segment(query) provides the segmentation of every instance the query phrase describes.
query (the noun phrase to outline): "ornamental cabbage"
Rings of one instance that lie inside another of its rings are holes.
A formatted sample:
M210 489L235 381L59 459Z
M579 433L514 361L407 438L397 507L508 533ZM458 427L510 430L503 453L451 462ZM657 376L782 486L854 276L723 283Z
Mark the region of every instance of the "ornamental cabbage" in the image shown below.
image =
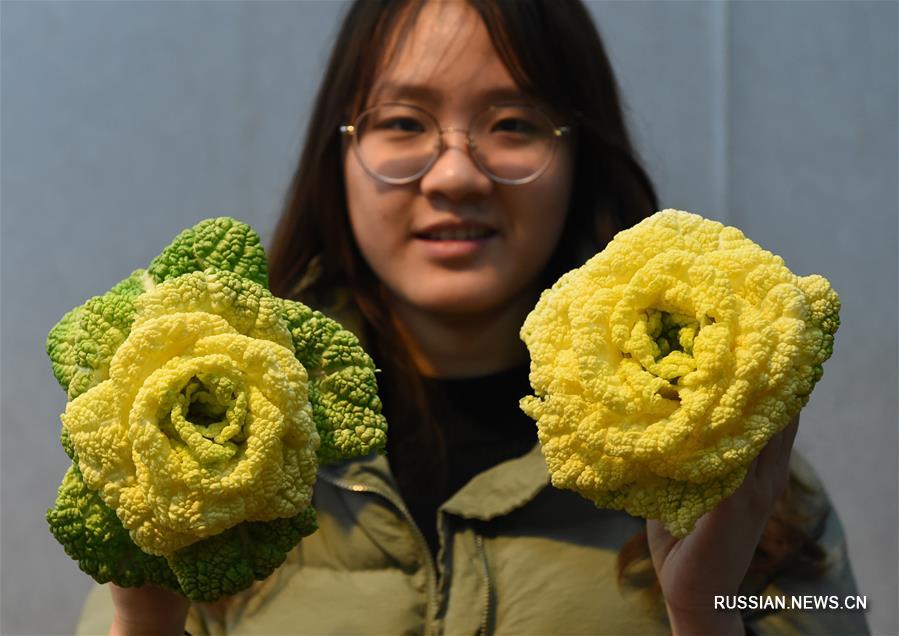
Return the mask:
M144 270L139 270L104 294L67 313L49 333L47 347L54 373L70 399L62 416L62 443L73 462L47 515L52 533L83 570L99 581L132 587L152 583L178 591L194 601L211 601L236 592L269 575L301 538L317 529L311 500L318 465L382 450L387 436L372 363L354 336L332 320L298 302L277 298L267 290L267 263L257 234L246 224L224 217L205 221L182 233Z
M788 270L782 258L762 249L738 230L684 211L664 210L617 234L604 250L545 290L519 332L531 355L530 381L535 394L521 399L521 409L537 422L539 440L554 486L574 490L600 507L625 510L631 515L660 519L675 538L690 534L697 520L740 487L749 466L771 437L784 428L805 405L833 348L833 337L839 325L840 300L828 281L819 275L799 277Z

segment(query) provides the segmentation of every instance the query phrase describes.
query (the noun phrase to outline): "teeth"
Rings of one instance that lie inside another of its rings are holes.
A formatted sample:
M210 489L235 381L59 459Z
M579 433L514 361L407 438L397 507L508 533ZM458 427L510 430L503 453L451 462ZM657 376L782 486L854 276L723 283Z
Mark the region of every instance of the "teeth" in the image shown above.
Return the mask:
M485 228L466 228L462 229L448 229L424 233L423 237L430 240L473 240L487 237L493 233L493 231Z

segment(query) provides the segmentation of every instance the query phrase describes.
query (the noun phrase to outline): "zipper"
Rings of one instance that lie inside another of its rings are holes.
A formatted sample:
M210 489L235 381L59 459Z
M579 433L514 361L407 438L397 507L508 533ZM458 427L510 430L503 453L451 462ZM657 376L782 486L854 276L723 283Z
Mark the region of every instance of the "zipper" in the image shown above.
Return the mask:
M483 567L482 578L484 593L484 601L481 624L479 636L488 636L489 621L492 609L493 599L492 585L490 579L488 563L484 546L483 538L480 534L475 534L475 544Z
M427 578L428 600L428 614L426 618L424 636L428 636L432 633L431 624L437 613L436 574L434 570L433 560L427 541L406 507L400 499L388 491L363 484L355 483L334 478L319 471L319 477L331 485L354 492L363 492L378 495L393 505L401 514L411 526L425 556L425 566Z

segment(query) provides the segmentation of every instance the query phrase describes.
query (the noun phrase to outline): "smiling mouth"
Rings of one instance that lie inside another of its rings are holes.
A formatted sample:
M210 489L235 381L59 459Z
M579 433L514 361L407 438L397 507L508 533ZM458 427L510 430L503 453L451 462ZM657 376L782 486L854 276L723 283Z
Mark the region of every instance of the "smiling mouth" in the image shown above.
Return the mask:
M416 238L429 241L473 241L487 239L497 234L496 230L485 228L461 228L457 229L446 229L429 232L424 232L416 235Z

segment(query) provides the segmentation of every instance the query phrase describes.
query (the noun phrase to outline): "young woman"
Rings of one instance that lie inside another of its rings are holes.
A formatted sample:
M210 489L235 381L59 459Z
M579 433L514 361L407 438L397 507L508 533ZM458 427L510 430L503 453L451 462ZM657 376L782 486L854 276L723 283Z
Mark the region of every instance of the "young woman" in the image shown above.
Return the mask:
M450 1L359 0L349 8L310 120L309 134L270 253L273 292L313 304L354 330L375 359L389 430L388 454L323 468L315 490L320 530L300 544L271 578L220 604L189 607L182 598L159 589L112 589L113 613L105 590L90 599L80 631L112 623L112 633L202 633L488 634L723 634L868 633L862 613L800 611L755 613L715 609L716 594L855 594L839 524L811 470L791 450L799 418L773 439L753 464L741 489L702 519L691 535L677 541L657 523L602 509L549 485L532 422L517 408L519 398L529 392L527 352L517 333L542 289L600 249L613 235L659 208L652 186L638 161L626 131L614 76L590 15L578 0ZM636 594L642 574L652 594ZM801 490L801 476L819 487Z

